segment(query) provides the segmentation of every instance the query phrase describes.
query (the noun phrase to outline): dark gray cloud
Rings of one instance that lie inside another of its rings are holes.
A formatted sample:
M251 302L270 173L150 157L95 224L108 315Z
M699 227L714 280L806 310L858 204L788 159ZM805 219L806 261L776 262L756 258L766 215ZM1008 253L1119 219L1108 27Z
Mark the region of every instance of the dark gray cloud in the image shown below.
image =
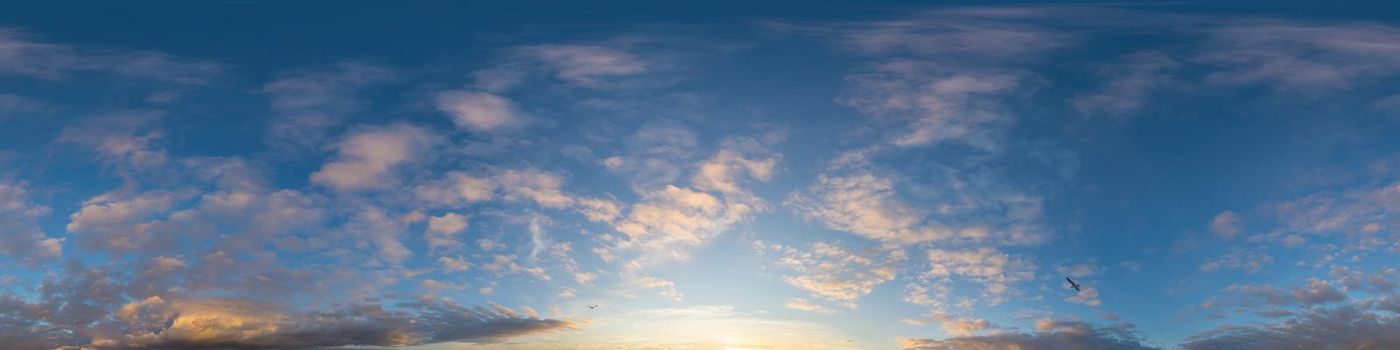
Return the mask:
M1365 350L1393 349L1400 341L1400 317L1373 312L1353 306L1346 306L1337 308L1316 310L1275 324L1260 326L1226 326L1191 337L1181 347L1187 350L1215 350L1310 349L1326 350L1333 349Z
M1098 327L1077 321L1065 321L1041 320L1035 326L1035 333L1010 332L979 336L955 337L942 340L924 339L902 339L903 350L1000 350L1004 349L1043 350L1075 349L1080 350L1140 350L1157 349L1141 343L1131 325L1114 325Z
M88 268L75 260L67 263L60 277L52 277L37 288L38 297L32 302L13 295L0 294L0 344L6 349L50 349L62 347L79 347L99 349L276 349L359 345L385 346L451 342L492 343L516 336L577 328L573 321L541 318L531 313L522 314L503 306L463 306L450 301L420 301L387 307L374 302L344 303L325 310L301 310L295 306L253 299L186 296L171 294L127 298L129 288L120 281L125 279L120 272L105 268Z
M69 346L98 349L291 349L361 345L368 346L393 346L448 342L491 343L517 336L576 328L574 322L520 314L503 306L462 306L448 301L416 302L389 308L373 303L348 304L329 311L282 311L296 308L251 300L224 298L164 298L155 296L119 305L113 300L94 299L99 295L115 295L105 284L106 279L80 278L59 283L64 287L93 287L92 294L80 289L56 294L47 289L43 302L31 304L12 296L0 296L0 340L10 349L49 349Z

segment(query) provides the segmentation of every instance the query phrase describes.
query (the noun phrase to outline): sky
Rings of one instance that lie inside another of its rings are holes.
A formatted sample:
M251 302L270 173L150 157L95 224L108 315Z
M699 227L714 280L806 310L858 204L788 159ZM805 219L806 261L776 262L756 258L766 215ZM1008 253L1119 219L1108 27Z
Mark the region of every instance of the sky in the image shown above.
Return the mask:
M0 5L0 344L13 349L1041 349L1386 349L1400 343L1400 50L1400 8L1382 3L1260 2L569 2L151 1L144 2L14 1Z

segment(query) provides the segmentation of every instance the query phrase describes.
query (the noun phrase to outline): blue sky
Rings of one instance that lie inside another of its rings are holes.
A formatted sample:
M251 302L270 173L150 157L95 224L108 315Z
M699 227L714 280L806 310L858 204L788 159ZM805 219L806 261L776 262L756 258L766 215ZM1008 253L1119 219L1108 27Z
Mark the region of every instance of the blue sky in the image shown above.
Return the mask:
M1400 137L1400 24L1385 4L1235 3L747 3L655 4L638 2L374 3L305 1L285 3L180 3L14 2L0 5L0 317L0 342L23 349L249 348L587 349L1271 349L1287 346L1324 349L1372 349L1400 341L1400 265Z

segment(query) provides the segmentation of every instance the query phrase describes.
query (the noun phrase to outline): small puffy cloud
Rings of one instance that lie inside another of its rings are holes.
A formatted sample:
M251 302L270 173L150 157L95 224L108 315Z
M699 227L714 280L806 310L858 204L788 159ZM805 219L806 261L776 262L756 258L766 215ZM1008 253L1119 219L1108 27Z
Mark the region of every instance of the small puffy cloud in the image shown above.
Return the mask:
M443 268L444 271L451 272L459 272L469 270L472 266L466 259L459 256L455 257L449 257L446 256L438 258L439 265Z
M700 164L698 171L692 181L698 189L723 193L731 195L745 193L738 181L741 175L760 181L765 181L769 179L774 170L775 165L779 162L779 156L752 157L731 149L737 147L759 148L756 144L751 142L743 146L734 145L721 150L708 160Z
M331 187L341 191L349 191L387 187L395 182L393 174L397 166L414 160L420 156L420 152L432 144L436 138L430 132L418 127L400 124L364 129L350 134L336 145L337 155L333 160L311 175L310 179L312 183Z
M417 197L426 202L438 205L459 206L496 199L496 191L500 184L491 179L480 177L461 172L447 172L442 179L416 186L414 190Z
M1089 306L1096 307L1103 305L1099 299L1098 300L1099 294L1098 289L1092 286L1087 286L1067 297L1064 300Z
M981 319L970 319L960 318L958 319L951 319L943 322L941 326L947 334L954 336L963 336L970 335L979 331L993 327L989 321Z
M506 98L492 93L454 90L438 93L434 99L438 110L448 114L454 123L460 128L476 132L488 132L498 130L518 124L523 120L512 101Z
M427 232L426 238L428 242L430 249L435 251L439 249L456 247L462 244L456 240L455 236L465 230L468 226L467 216L465 216L453 213L449 213L444 215L432 217L428 219Z
M674 282L650 276L643 276L634 279L632 283L640 288L647 289L657 289L659 294L662 296L675 301L681 301L684 299L682 294L677 290Z
M1224 238L1229 239L1234 237L1241 231L1242 219L1239 215L1231 211L1225 211L1220 213L1211 220L1209 228L1211 232Z

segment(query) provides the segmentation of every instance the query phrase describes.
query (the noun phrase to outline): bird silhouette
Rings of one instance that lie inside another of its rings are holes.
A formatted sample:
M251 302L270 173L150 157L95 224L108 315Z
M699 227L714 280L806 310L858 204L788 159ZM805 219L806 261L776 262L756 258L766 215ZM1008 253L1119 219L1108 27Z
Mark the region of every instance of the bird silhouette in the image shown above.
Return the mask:
M586 306L590 309L595 309L598 305L594 304L596 305L588 305Z
M1078 284L1068 277L1066 277L1066 279L1072 288L1076 290L1076 292L1080 292L1080 285Z

